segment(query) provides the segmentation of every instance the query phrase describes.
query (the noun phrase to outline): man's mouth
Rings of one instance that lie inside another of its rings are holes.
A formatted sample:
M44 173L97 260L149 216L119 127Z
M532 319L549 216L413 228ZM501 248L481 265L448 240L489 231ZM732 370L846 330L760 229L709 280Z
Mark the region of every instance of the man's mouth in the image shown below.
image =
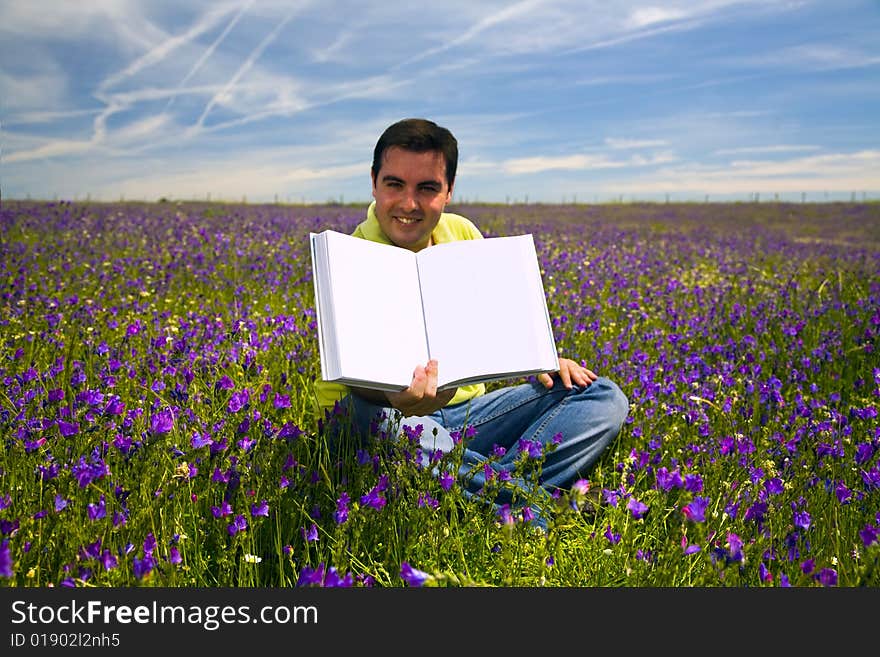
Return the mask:
M409 225L417 223L420 219L419 218L402 216L395 216L394 219L399 222L405 225Z

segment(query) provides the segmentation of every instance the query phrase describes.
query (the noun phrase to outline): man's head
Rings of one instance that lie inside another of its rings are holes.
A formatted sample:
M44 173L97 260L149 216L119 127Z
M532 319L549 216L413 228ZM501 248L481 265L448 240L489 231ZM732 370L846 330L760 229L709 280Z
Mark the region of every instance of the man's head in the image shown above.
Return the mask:
M386 151L390 147L397 147L416 152L438 152L444 156L446 181L451 191L453 187L457 170L458 152L457 140L450 131L429 120L417 118L409 118L397 122L388 127L379 138L374 149L371 172L374 185Z
M451 197L457 165L457 140L448 130L424 119L406 119L392 125L382 134L375 148L371 172L373 195L376 202L376 215L383 233L396 245L416 252L431 244L431 234Z

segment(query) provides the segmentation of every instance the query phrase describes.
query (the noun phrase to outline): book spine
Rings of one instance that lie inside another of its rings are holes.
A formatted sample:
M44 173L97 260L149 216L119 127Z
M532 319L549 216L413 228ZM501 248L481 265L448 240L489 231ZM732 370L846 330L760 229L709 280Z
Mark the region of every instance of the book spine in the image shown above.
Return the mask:
M425 311L425 303L424 296L422 292L420 264L418 257L415 258L417 279L418 283L420 304L420 311L422 319L422 324L424 333L425 343L427 346L427 350L429 359L433 358L431 348L431 346L427 329L427 325Z

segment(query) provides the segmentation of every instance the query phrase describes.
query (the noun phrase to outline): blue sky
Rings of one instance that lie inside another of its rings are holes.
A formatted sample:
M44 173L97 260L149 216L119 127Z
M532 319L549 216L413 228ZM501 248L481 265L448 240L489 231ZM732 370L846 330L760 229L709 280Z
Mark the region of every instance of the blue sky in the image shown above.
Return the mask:
M450 128L459 140L460 164L453 200L488 202L603 202L611 200L797 199L818 200L880 198L880 1L807 1L700 0L679 2L528 0L512 2L446 0L436 3L243 0L0 0L0 186L4 198L83 199L192 199L311 202L369 200L371 150L384 127L401 118L422 115Z

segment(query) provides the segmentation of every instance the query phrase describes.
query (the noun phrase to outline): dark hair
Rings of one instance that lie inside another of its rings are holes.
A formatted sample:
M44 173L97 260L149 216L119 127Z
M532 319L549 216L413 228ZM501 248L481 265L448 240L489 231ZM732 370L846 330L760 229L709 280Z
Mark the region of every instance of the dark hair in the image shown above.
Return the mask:
M376 180L382 163L382 159L386 150L391 147L398 147L419 153L433 151L441 153L445 158L447 184L451 188L454 182L457 168L458 151L457 140L450 131L429 120L417 118L410 118L398 121L387 128L380 137L374 149L372 165L372 179Z

